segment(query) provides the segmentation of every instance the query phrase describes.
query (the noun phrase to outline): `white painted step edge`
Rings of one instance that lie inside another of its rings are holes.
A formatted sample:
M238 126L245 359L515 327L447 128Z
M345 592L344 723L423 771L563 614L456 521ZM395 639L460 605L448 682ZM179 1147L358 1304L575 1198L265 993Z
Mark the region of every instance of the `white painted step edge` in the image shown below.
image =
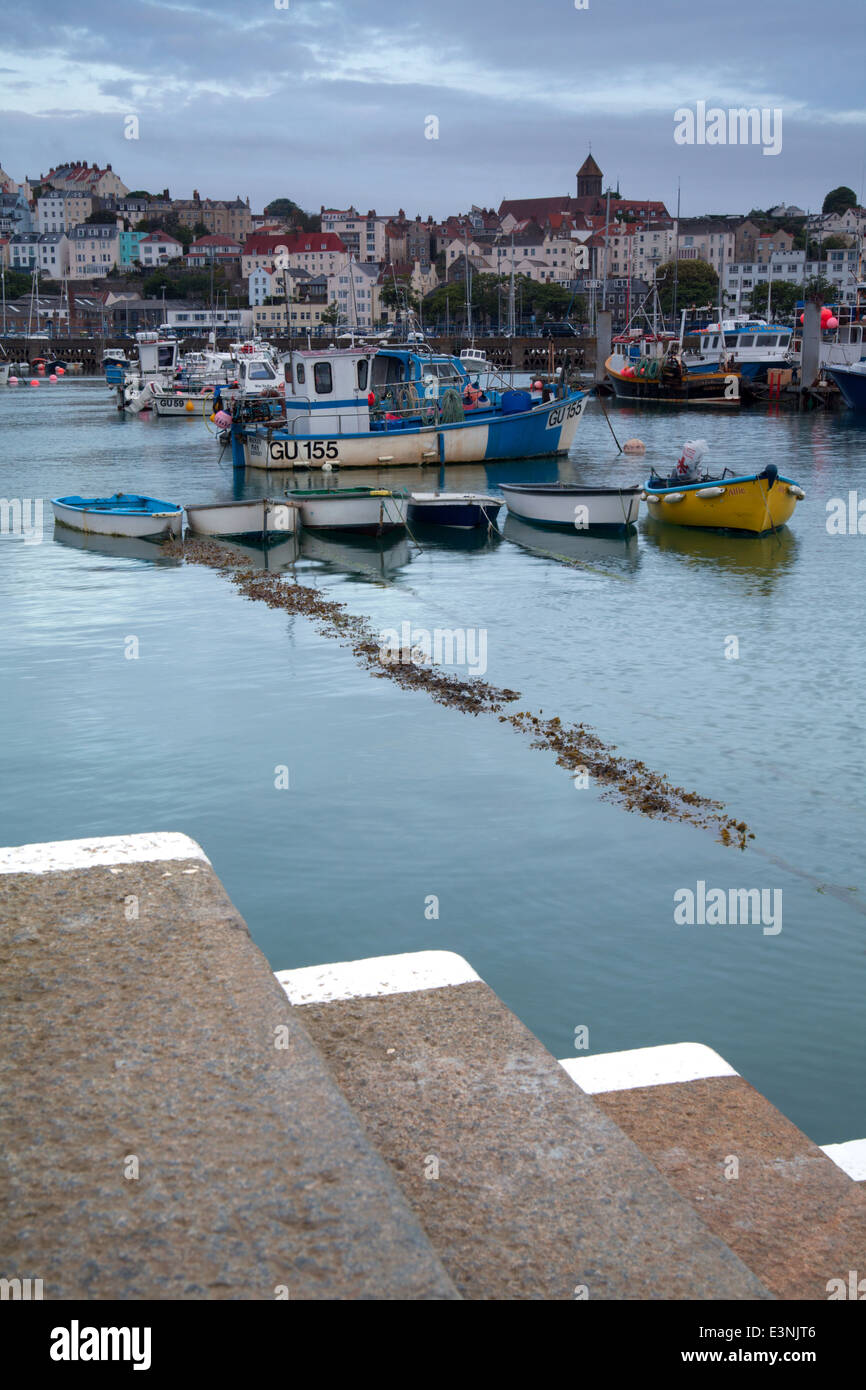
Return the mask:
M274 972L293 1005L317 1003L422 991L477 982L481 979L464 958L451 951L429 950Z
M185 834L174 832L151 833L38 843L0 849L0 874L36 874L83 869L100 866L192 859L210 863L201 846Z
M739 1074L716 1052L704 1044L685 1042L579 1057L561 1059L560 1064L585 1092L592 1094L693 1081L719 1076L735 1076Z
M822 1146L822 1151L847 1173L849 1177L858 1182L866 1182L866 1138Z

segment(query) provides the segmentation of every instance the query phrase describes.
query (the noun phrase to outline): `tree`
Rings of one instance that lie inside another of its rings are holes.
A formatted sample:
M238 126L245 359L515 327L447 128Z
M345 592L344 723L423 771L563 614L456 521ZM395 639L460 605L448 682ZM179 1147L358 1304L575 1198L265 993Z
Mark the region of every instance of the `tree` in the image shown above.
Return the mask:
M770 308L773 317L790 315L794 310L796 303L802 296L802 286L778 279L772 281L770 300ZM752 312L763 316L767 315L769 285L767 281L761 281L752 288L749 298Z
M31 276L28 272L11 269L5 272L5 283L6 295L8 299L14 299L29 293L31 289Z
M133 198L144 198L149 200L154 196L145 190L136 190L129 193L126 197Z
M192 235L194 239L196 239L203 236L210 235L210 230L203 222L197 222L192 229Z
M806 300L819 298L822 303L832 302L839 298L839 288L819 273L819 276L812 277L805 283L801 297Z
M851 243L849 237L838 235L833 235L824 239L821 245L824 251L836 249L847 249Z
M842 185L828 192L823 202L822 209L823 214L841 213L857 206L857 198L854 192L850 187Z
M145 297L161 297L162 288L165 284L167 298L209 298L211 282L210 269L197 271L179 270L171 266L165 266L158 269L147 276L143 283L142 292ZM224 292L231 287L223 267L215 266L213 284L215 294Z
M664 313L673 311L673 295L675 272L677 279L677 310L693 305L715 305L718 301L719 278L717 272L707 261L699 260L679 260L677 268L672 260L659 266L656 279L659 289L659 300Z
M407 307L414 310L418 310L420 302L417 295L413 289L409 277L405 276L398 276L395 283L393 277L389 277L383 284L380 291L380 303L386 307L395 308L402 308Z
M305 212L299 205L289 198L280 198L274 200L264 208L264 215L268 218L276 221L280 221L304 231L321 231L321 218Z
M111 211L103 210L97 210L86 217L85 222L89 224L106 225L114 225L117 220L117 215Z
M322 325L334 326L339 323L340 311L337 303L333 302L324 309L321 315L320 321Z

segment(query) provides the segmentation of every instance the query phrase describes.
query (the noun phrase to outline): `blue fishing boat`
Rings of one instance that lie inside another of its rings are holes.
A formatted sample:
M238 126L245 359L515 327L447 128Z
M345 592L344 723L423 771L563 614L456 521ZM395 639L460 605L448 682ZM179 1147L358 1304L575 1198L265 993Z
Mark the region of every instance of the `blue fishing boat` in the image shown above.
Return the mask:
M283 358L285 390L280 400L247 399L242 391L218 388L218 403L233 414L232 445L234 466L272 470L294 470L441 465L567 455L588 399L587 393L560 385L554 394L515 390L505 377L481 390L459 359L412 342L400 347L357 346L292 351Z
M131 537L140 539L157 540L182 535L183 508L176 504L144 496L119 493L107 498L85 498L78 496L55 497L51 503L57 525L92 534Z
M826 366L825 370L838 387L848 407L859 412L866 411L866 359L847 366Z

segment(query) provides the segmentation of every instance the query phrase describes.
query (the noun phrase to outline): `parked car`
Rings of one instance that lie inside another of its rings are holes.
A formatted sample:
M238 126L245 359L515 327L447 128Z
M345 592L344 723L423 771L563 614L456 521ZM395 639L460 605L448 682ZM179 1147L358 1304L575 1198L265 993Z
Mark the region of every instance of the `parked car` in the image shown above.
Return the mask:
M572 323L565 321L551 321L543 325L541 329L541 336L549 338L554 337L574 337L579 336L577 327Z

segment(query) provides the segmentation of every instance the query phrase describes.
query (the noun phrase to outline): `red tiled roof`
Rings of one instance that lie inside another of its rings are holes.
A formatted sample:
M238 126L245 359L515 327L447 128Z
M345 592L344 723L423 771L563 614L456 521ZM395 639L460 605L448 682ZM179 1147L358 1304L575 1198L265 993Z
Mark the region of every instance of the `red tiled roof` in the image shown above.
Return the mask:
M285 247L287 254L297 254L326 252L345 253L347 247L336 233L302 232L272 234L259 232L249 235L243 249L243 255L267 255L273 252L279 247Z

